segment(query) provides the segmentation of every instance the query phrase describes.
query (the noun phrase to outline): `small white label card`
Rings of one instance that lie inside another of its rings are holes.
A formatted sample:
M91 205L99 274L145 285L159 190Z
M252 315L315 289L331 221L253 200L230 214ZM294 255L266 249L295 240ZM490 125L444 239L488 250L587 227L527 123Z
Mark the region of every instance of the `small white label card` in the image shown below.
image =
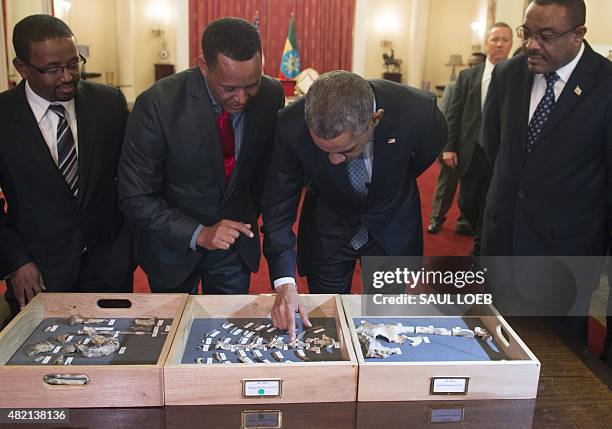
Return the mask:
M430 394L433 395L463 395L468 393L469 377L431 377Z
M252 380L242 380L243 386L243 397L281 397L282 393L282 379Z

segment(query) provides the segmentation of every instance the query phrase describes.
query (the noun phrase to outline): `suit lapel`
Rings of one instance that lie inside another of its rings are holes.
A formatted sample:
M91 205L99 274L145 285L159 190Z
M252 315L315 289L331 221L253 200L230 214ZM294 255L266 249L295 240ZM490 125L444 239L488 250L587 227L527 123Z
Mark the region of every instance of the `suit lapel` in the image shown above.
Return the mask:
M482 80L485 66L484 63L475 67L475 70L472 82L472 92L476 94L479 101L482 105Z
M13 118L16 123L16 127L18 135L22 143L37 161L46 175L56 182L58 188L62 189L68 194L72 196L70 190L53 159L48 147L27 101L25 93L25 80L18 85L18 91L13 112Z
M375 200L376 194L381 187L385 186L385 177L389 166L394 165L394 159L396 155L400 137L397 132L400 128L392 116L394 112L390 110L384 113L380 122L374 131L372 177L366 200L366 204ZM376 86L372 85L375 94L376 106L376 110L385 109L386 103L383 91L377 90Z
M576 104L580 100L586 96L596 81L593 71L597 70L598 66L596 59L589 45L585 44L585 49L582 57L571 75L554 107L548 120L545 124L538 139L540 141L569 113ZM538 146L537 142L534 149ZM577 88L581 89L578 92Z
M515 117L517 122L514 129L518 130L519 136L520 152L524 158L525 154L525 149L527 142L527 138L531 93L533 82L533 75L528 71L526 60L521 65L521 71L518 75L518 79L515 88L522 88L522 91L517 91L518 102L518 106L515 106L517 114Z
M399 143L400 137L395 134L400 127L396 126L392 120L390 120L389 115L383 115L383 118L375 130L373 145L373 156L372 177L371 184L369 188L366 200L366 204L374 200L376 194L381 187L385 185L384 177L386 174L385 168L394 164L394 158L396 155L396 147L398 143L389 143L395 140ZM378 107L378 98L377 101L377 109L382 107Z
M225 193L226 186L225 175L223 164L223 158L220 139L218 131L216 127L216 119L214 115L209 97L206 91L206 86L198 68L194 68L188 84L189 92L192 97L194 115L199 128L202 140L209 152L212 166L219 185Z
M75 101L75 109L77 118L78 152L78 185L79 191L78 193L79 205L83 203L92 171L93 156L96 142L96 101L91 97L87 97L87 91L83 84L79 84L79 89Z

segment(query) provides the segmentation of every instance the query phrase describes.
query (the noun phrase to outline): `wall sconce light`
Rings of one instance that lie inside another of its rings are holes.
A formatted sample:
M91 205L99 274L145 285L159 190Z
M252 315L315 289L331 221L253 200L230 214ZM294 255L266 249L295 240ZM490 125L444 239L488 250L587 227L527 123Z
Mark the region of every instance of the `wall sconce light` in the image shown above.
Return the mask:
M397 12L390 9L380 11L374 21L375 29L379 36L381 41L380 43L383 48L387 49L391 49L391 40L399 33L400 25Z
M152 33L154 37L164 37L164 23L167 12L165 4L161 2L154 2L150 7L150 14L152 25Z
M456 67L459 66L464 66L462 59L462 56L459 54L451 54L449 57L449 62L445 65L450 66L452 66L451 74L450 76L450 80L451 82L456 80Z
M471 23L471 44L472 52L482 51L482 43L484 39L485 28L485 24L483 20L477 21Z

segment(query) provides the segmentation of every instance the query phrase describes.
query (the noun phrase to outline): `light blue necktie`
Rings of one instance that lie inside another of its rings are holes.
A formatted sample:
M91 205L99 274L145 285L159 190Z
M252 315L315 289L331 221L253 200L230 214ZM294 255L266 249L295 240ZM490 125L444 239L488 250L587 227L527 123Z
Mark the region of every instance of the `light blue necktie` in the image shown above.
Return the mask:
M538 105L533 115L528 127L527 143L525 149L527 154L531 153L545 124L548 119L555 104L555 100L554 85L561 77L555 72L544 74L547 85L545 93Z
M364 158L362 153L360 156L347 164L347 171L350 184L360 198L363 199L366 197L367 193L366 183L368 178ZM368 229L362 224L357 232L353 237L350 242L353 249L357 250L367 243L368 239Z

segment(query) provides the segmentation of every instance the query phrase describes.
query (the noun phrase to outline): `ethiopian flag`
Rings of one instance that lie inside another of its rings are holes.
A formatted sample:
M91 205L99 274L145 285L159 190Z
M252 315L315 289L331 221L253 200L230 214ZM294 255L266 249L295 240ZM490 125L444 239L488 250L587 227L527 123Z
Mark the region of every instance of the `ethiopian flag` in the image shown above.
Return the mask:
M294 21L293 15L291 15L288 33L281 60L279 78L292 79L300 73L301 69L299 54L295 32Z

